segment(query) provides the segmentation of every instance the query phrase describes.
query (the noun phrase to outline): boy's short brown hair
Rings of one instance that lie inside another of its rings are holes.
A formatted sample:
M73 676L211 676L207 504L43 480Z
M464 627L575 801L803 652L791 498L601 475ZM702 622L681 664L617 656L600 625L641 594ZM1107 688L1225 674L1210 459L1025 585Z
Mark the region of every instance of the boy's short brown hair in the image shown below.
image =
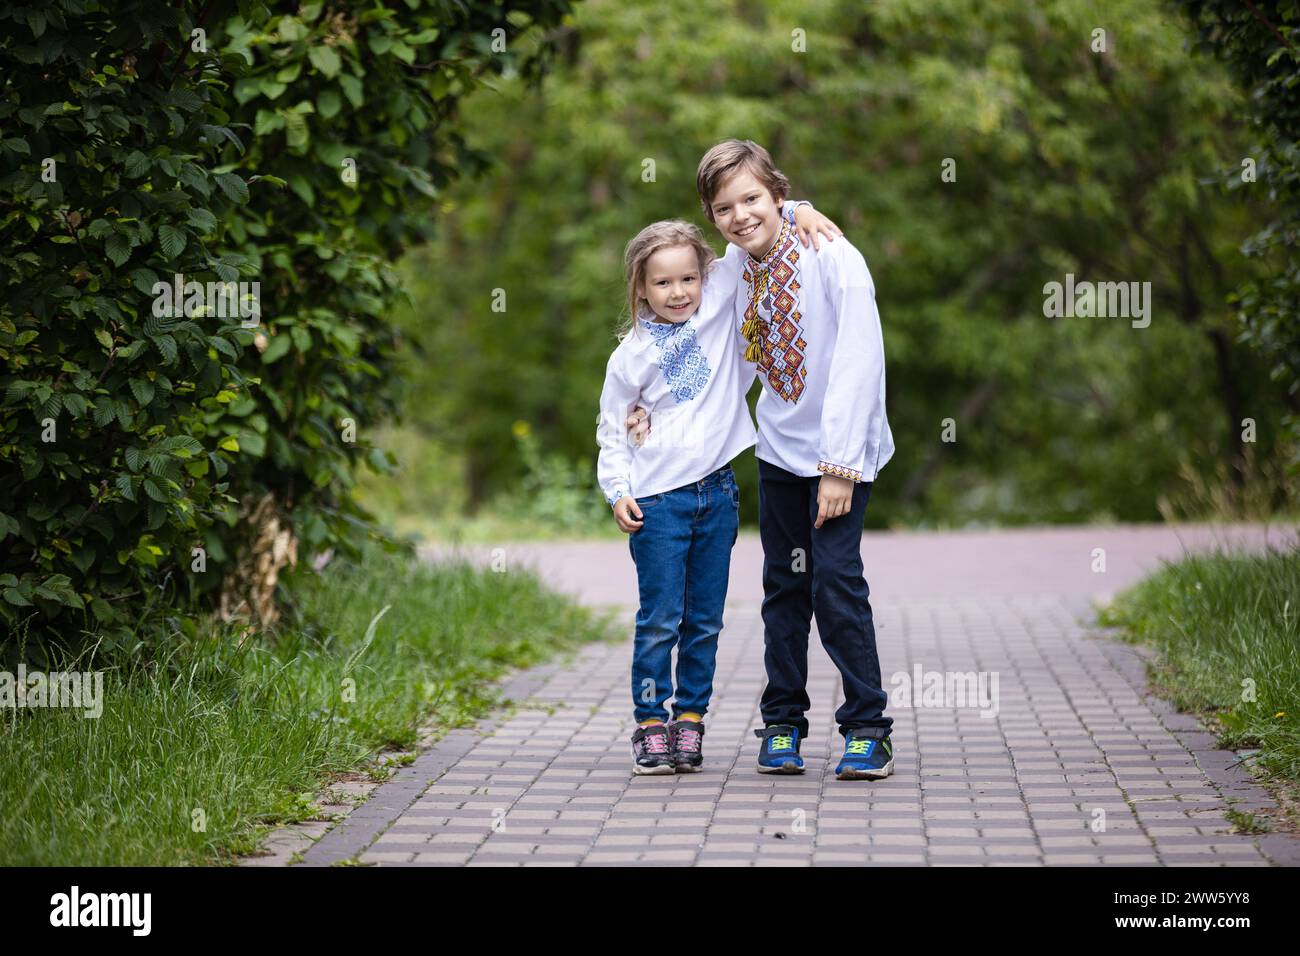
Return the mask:
M739 169L744 168L755 176L769 191L777 203L783 202L790 193L790 181L774 164L769 154L764 148L753 141L730 139L719 143L707 151L697 167L697 189L705 214L711 222L715 221L711 205L723 182Z

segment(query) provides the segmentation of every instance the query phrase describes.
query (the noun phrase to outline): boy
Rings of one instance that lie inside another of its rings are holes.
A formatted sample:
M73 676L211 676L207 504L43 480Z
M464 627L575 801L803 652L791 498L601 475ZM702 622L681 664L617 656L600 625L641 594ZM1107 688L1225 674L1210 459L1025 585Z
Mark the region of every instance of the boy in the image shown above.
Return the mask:
M843 237L810 250L799 245L779 213L790 184L761 146L749 141L727 140L707 151L697 169L697 187L704 210L724 238L748 252L736 306L736 318L765 387L758 403L760 494L760 534L764 550L765 665L768 679L761 701L759 772L803 773L800 745L808 733L807 650L812 616L816 617L823 644L841 674L846 700L835 714L846 746L835 773L841 779L881 779L893 772L893 753L870 604L860 553L863 521L872 483L895 451L886 415L883 340L871 276L862 255ZM643 417L639 408L628 424Z

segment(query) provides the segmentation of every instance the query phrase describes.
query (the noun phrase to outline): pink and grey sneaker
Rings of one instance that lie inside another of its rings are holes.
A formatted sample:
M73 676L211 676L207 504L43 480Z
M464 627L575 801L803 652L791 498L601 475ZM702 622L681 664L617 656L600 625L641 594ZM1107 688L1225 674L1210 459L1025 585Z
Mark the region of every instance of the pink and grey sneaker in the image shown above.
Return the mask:
M678 720L669 724L672 758L677 773L699 772L702 768L702 738L704 734L704 726L702 722L689 720Z
M675 772L669 729L664 724L655 724L637 728L632 737L632 747L634 758L634 773L638 775L654 775L671 774Z

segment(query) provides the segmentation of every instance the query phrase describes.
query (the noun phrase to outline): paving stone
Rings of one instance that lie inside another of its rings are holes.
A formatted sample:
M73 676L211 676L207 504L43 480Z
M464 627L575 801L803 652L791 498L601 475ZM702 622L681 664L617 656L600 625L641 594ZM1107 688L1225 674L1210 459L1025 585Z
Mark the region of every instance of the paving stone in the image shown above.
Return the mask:
M916 534L867 533L863 545L884 678L921 671L998 674L997 717L981 717L979 707L891 706L896 773L885 781L838 781L832 775L843 746L831 716L842 699L839 679L814 630L809 652L810 735L803 745L804 776L767 776L755 772L763 655L761 550L751 534L738 542L701 774L636 777L630 773L631 715L627 687L635 580L625 542L521 545L515 551L538 554L552 584L592 604L617 608L628 641L584 647L570 659L517 673L505 688L528 706L449 733L393 780L341 788L341 793L369 799L312 845L325 823L272 841L265 865L276 865L305 845L305 866L352 858L380 865L737 866L991 865L1106 866L1300 864L1300 839L1287 834L1235 835L1223 814L1233 806L1259 810L1274 804L1198 722L1148 693L1144 651L1096 633L1091 602L1179 555L1182 541L1219 544L1220 531L1187 526L1175 532L1161 528L1044 529ZM1106 546L1115 560L1103 581L1077 562L1095 546Z

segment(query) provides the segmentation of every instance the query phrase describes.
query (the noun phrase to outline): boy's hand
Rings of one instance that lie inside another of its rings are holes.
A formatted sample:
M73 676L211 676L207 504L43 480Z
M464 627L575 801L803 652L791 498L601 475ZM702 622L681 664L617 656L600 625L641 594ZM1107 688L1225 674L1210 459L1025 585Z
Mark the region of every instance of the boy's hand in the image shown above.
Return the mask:
M825 521L848 513L851 509L855 482L850 479L842 478L824 473L820 479L818 489L818 513L813 527L820 529Z
M617 500L613 507L613 514L620 529L625 533L633 533L641 528L643 524L643 515L632 495L624 495Z
M640 447L650 432L650 425L648 413L644 407L636 406L625 422L628 432L629 441L635 446Z
M836 236L842 236L843 232L834 222L810 206L799 206L795 212L795 230L802 243L806 247L811 239L814 249L819 251L820 245L819 233L825 236L827 241L833 241Z

